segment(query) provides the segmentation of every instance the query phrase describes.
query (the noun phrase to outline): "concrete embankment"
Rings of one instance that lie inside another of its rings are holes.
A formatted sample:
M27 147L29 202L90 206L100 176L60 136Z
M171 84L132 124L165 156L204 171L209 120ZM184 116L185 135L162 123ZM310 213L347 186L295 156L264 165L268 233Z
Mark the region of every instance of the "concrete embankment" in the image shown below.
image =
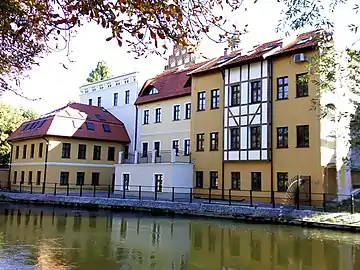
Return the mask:
M298 210L286 207L282 208L268 208L258 207L232 206L216 204L209 204L189 203L158 201L121 199L115 198L100 198L68 196L41 194L9 193L5 192L0 192L0 202L29 204L48 205L89 209L106 209L114 211L143 211L155 214L174 215L172 214L193 216L230 219L254 223L271 223L323 228L351 231L356 232L360 231L360 214L338 213L326 213L307 210Z

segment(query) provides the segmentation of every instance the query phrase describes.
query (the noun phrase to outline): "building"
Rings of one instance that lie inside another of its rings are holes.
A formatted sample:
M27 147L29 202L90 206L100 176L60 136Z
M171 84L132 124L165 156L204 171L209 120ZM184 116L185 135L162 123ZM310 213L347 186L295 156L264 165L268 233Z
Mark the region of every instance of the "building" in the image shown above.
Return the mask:
M69 103L68 105L49 113L38 119L24 123L14 132L9 136L8 140L12 145L11 155L10 174L9 181L12 187L33 188L41 189L44 183L46 187L53 187L56 183L61 189L61 186L82 186L86 187L99 186L107 189L108 185L113 185L114 177L114 164L118 162L118 153L124 150L126 145L130 143L129 136L123 123L102 107L73 103Z
M138 73L136 72L129 73L107 79L93 83L87 84L80 87L80 103L85 104L102 107L109 111L112 114L123 122L128 133L131 141L129 145L129 151L132 152L135 150L137 137L136 130L136 107L134 104L137 98L139 90L138 83Z
M334 133L334 124L327 118L320 118L320 108L314 108L314 101L319 97L316 84L317 76L310 73L306 65L318 51L316 45L317 32L310 32L299 35L292 41L277 40L258 45L249 51L234 51L216 59L189 73L192 78L192 93L193 109L191 129L192 151L192 159L194 163L194 184L197 195L209 196L244 200L251 200L282 203L287 197L286 191L293 182L298 184L302 200L320 203L323 199L323 193L331 194L340 199L348 198L351 191L351 175L343 162L334 161L343 159L345 146ZM323 103L329 96L321 95L318 102Z

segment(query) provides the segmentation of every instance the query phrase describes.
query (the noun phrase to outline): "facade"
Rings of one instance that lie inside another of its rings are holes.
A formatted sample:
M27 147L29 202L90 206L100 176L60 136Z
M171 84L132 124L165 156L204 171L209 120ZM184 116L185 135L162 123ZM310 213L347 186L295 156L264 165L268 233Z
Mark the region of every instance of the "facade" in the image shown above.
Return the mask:
M319 203L323 200L323 193L331 194L339 200L347 198L351 191L351 176L344 162L339 162L339 157L343 158L344 146L340 138L334 135L334 125L328 117L320 118L320 108L314 106L314 101L319 97L315 81L317 77L310 73L306 65L316 53L315 41L317 32L310 32L296 36L295 41L285 44L281 39L255 46L250 52L234 51L216 59L189 73L192 77L192 94L193 108L191 133L194 168L194 184L197 195L227 198L259 201L280 203L287 199L290 187L294 182L300 190L301 199ZM322 94L319 102L324 103L325 99L332 98ZM217 150L212 150L215 144Z
M102 107L109 111L112 114L123 122L128 133L131 141L129 145L129 151L132 152L135 150L137 137L136 130L136 107L134 104L137 98L139 92L137 72L129 73L107 79L97 82L84 85L80 87L80 103L85 104Z
M118 162L118 152L123 151L130 140L123 123L103 108L76 103L71 103L63 107L31 122L25 122L14 132L9 136L8 140L12 146L9 183L14 187L30 188L40 189L44 186L53 188L56 183L59 187L68 185L73 186L106 186L114 184L114 164Z

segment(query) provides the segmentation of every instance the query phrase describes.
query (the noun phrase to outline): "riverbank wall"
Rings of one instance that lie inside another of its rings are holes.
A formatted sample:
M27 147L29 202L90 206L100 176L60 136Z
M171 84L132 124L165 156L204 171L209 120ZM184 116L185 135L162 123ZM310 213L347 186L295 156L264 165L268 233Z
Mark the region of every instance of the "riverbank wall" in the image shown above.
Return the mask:
M128 199L67 196L43 194L34 194L16 193L0 192L0 202L28 204L47 205L88 209L105 209L113 211L140 211L147 212L158 215L184 215L191 216L229 219L253 223L266 223L301 226L360 232L360 214L318 212L309 210L297 210L292 207L286 206L278 208L249 207L245 206L233 206L218 204L212 204L188 203L161 201L140 200Z

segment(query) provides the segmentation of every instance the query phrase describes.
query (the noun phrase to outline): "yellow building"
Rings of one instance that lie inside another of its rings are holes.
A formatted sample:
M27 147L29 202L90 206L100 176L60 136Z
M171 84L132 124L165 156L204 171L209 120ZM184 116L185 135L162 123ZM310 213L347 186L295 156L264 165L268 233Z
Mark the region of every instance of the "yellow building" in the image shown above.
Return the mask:
M345 146L341 140L336 140L334 134L335 126L328 118L320 118L320 109L314 106L314 102L319 96L315 80L320 79L309 73L308 64L317 51L315 45L317 32L310 32L299 35L291 43L286 43L282 40L277 40L258 45L249 51L233 51L213 60L192 72L192 122L191 127L192 153L194 165L194 186L198 195L235 199L279 203L287 200L289 187L295 187L290 183L296 183L295 189L299 190L300 199L310 203L322 203L324 193L336 196L340 199L347 199L352 189L350 171L345 164L334 161L343 158ZM320 102L332 97L320 96ZM336 129L342 129L339 123ZM212 149L216 144L216 150Z
M52 188L56 183L59 188L63 186L104 186L113 185L114 177L114 164L118 162L118 153L124 150L124 146L130 142L129 137L123 123L103 108L76 103L71 103L46 115L33 121L24 123L14 132L9 136L8 140L12 145L9 183L13 186L27 188L31 187L41 189L44 183L47 188Z

